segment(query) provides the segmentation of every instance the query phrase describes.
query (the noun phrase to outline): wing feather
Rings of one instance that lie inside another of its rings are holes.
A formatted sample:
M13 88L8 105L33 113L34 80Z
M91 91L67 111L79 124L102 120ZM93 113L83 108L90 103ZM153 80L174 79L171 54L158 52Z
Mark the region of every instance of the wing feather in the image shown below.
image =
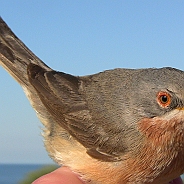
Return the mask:
M101 149L107 141L107 137L105 140L102 136L98 130L99 127L94 122L89 109L88 108L87 102L85 98L85 95L81 89L82 82L80 78L61 72L51 71L47 71L39 66L31 63L28 67L28 74L30 83L32 84L38 93L42 102L50 113L52 114L57 123L61 125L64 128L87 149L87 153L93 157L106 161L119 160L117 156L108 153L108 148L105 152L105 149Z

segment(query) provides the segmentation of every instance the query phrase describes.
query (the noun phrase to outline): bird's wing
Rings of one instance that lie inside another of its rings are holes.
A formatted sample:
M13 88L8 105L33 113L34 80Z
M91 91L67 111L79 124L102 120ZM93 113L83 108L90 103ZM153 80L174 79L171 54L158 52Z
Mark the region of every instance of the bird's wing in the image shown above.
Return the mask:
M101 160L110 161L119 160L119 154L115 154L110 151L107 151L119 146L110 144L107 149L108 137L101 136L102 131L98 130L99 126L94 122L89 109L82 89L80 89L83 81L79 78L60 72L53 71L29 50L22 42L10 29L0 17L0 63L8 72L23 88L31 104L36 111L39 118L44 125L46 125L48 130L53 123L57 123L65 129L86 148L87 153L93 157Z
M51 71L47 71L39 66L34 64L30 64L28 68L28 74L30 82L34 87L36 89L39 96L42 102L48 110L50 114L52 114L56 122L62 126L66 130L85 147L88 154L95 158L107 161L119 160L118 156L106 152L105 149L99 149L100 145L99 145L101 135L98 131L98 126L94 122L89 109L85 98L85 94L83 94L83 87L81 78L77 77L61 72Z

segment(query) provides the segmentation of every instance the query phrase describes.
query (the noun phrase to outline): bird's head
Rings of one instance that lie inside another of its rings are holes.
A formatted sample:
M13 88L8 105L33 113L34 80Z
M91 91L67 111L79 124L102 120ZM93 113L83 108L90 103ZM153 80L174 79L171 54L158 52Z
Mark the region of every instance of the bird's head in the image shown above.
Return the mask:
M131 95L130 103L133 108L139 112L135 113L140 117L144 117L151 118L166 115L172 114L174 112L183 112L184 108L184 72L176 69L170 68L163 68L161 69L155 69L143 70L139 71L135 77L132 81L131 88Z
M129 117L132 119L134 126L143 138L141 151L141 153L139 149L139 156L143 158L142 165L144 167L146 162L150 159L149 165L151 173L158 172L164 170L163 175L172 178L176 177L184 172L184 168L183 164L184 158L184 72L176 69L170 68L163 68L161 69L153 69L143 70L137 71L136 77L132 79L132 83L130 87L131 90L129 102L129 107L133 107ZM148 158L146 155L152 156L152 159ZM164 182L164 176L163 177Z

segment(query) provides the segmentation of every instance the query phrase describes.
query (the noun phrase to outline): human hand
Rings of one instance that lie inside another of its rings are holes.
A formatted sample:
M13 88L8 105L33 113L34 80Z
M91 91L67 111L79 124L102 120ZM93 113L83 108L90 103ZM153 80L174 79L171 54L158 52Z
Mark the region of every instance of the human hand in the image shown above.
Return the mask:
M65 167L60 167L62 168L57 169L54 171L39 178L32 183L33 184L51 184L49 183L58 184L84 184L84 182L82 182L76 174L72 172L69 168Z
M58 184L84 184L84 182L79 179L79 177L68 168L66 167L62 167L58 169L57 169L54 171L39 178L32 183L33 184L51 184L49 183ZM171 184L181 184L183 183L181 178L179 177L168 183Z

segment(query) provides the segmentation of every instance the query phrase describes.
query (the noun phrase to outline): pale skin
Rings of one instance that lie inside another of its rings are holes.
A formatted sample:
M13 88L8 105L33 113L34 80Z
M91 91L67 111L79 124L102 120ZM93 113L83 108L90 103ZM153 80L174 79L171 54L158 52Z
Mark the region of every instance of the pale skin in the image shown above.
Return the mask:
M56 184L84 184L75 173L72 172L69 168L65 167L60 167L62 168L57 169L54 171L39 178L32 183L33 184L51 184L49 183Z
M72 172L69 168L65 167L60 167L62 168L57 169L54 171L39 178L32 183L33 184L51 184L49 183L56 184L84 184L84 182L82 182L76 174ZM180 177L169 183L170 184L183 184L182 180Z

